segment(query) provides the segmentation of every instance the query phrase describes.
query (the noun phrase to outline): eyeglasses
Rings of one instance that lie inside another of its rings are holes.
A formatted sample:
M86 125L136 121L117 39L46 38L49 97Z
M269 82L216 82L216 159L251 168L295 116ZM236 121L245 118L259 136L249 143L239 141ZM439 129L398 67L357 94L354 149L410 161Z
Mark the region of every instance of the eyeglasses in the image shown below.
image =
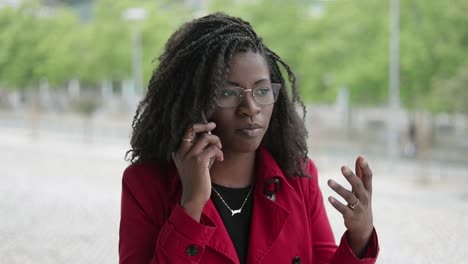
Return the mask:
M246 92L251 92L253 99L257 105L261 106L273 104L278 97L279 92L281 88L281 84L274 84L263 85L256 87L252 89L246 89L236 86L227 86L216 90L215 95L215 101L218 106L223 107L237 107L242 101L244 96Z

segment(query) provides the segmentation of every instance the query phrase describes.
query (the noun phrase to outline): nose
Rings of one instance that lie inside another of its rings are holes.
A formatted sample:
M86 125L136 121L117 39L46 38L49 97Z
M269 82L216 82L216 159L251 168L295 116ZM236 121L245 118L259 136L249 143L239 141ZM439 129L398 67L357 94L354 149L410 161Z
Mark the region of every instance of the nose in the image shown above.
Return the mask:
M238 112L242 115L251 117L257 115L260 111L261 109L254 100L253 98L252 91L248 91L242 99L241 103L238 107Z

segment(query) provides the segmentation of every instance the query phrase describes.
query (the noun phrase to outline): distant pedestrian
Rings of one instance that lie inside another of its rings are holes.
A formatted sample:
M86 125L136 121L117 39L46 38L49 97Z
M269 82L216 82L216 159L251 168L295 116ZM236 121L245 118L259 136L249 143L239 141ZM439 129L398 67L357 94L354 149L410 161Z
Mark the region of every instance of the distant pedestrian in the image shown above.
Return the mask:
M408 140L405 145L404 148L404 154L406 157L415 158L417 154L417 150L416 145L417 147L416 124L414 118L411 118L408 125Z

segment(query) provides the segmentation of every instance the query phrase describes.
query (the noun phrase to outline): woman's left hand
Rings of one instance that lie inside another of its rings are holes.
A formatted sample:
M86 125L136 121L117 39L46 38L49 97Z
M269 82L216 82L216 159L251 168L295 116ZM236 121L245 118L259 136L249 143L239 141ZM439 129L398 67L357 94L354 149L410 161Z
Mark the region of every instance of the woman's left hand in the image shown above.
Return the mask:
M373 219L371 202L372 194L372 173L366 160L363 156L359 156L356 160L355 169L356 175L349 167L345 166L341 167L341 170L346 179L352 186L352 190L348 190L333 180L328 180L328 185L345 200L349 204L345 205L333 197L329 197L329 201L343 216L345 225L348 231L348 241L356 256L361 258L364 253L373 230Z

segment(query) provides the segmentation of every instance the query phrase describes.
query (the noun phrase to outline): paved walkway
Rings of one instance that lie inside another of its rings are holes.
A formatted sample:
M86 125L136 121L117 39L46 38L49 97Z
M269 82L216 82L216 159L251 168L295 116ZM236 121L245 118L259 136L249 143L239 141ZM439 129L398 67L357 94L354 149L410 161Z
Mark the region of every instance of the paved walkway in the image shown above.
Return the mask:
M99 143L84 142L81 138L59 138L53 135L41 135L38 139L21 130L11 130L1 129L0 134L0 180L0 249L1 263L70 263L117 263L118 234L121 174L127 163L122 159L128 144L123 139ZM380 263L388 264L467 263L468 255L468 196L467 171L462 168L455 169L448 167L426 169L420 166L392 164L376 161L368 157L374 168L374 207L375 223L380 237L381 249ZM331 193L325 185L326 179L331 178L340 181L339 165L353 160L317 156L316 161L322 176L321 181L325 198ZM334 209L327 205L331 222L338 240L344 230L341 217ZM431 183L421 179L425 173L433 174L434 169L443 177L431 177ZM443 176L448 171L459 175L446 181Z

